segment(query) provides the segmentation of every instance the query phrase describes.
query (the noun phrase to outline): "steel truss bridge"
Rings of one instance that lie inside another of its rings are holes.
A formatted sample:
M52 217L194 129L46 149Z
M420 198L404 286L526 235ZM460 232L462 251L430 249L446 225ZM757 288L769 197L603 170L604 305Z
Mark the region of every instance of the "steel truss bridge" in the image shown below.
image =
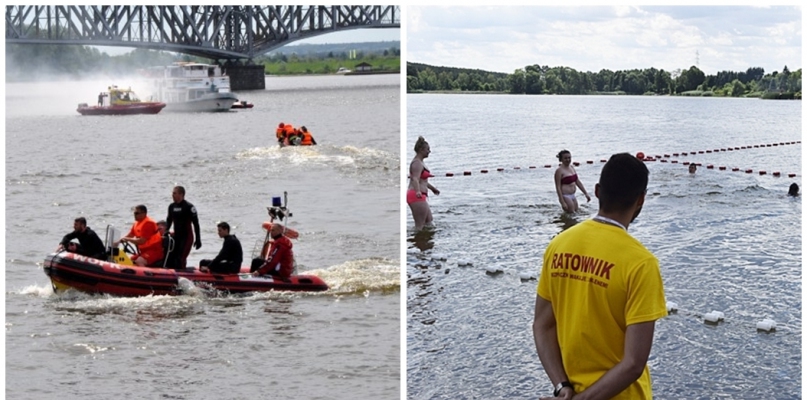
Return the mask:
M58 44L132 47L177 52L217 60L249 60L294 41L338 31L367 28L400 28L400 6L6 6L6 44Z

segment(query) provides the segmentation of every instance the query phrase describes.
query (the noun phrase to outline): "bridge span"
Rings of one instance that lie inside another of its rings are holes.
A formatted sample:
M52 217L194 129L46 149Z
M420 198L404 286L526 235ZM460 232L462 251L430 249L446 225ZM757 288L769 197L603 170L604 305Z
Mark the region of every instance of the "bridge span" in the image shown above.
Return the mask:
M338 31L372 28L400 28L400 6L315 6L6 6L6 44L54 44L133 47L182 53L224 62L233 81L233 86L238 91L240 76L256 83L247 85L253 89L265 88L262 67L252 65L253 58L295 41Z

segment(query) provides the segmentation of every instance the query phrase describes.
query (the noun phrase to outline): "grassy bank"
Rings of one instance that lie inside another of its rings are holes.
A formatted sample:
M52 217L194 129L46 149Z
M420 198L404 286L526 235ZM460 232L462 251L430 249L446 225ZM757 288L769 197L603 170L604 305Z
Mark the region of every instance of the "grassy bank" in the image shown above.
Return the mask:
M346 60L335 58L327 58L318 60L300 61L276 62L264 62L264 69L266 74L275 75L294 75L317 74L334 74L341 68L345 68L349 70L355 70L355 66L364 62L371 65L373 71L377 71L400 72L400 58L396 56L384 57L366 57L358 59Z

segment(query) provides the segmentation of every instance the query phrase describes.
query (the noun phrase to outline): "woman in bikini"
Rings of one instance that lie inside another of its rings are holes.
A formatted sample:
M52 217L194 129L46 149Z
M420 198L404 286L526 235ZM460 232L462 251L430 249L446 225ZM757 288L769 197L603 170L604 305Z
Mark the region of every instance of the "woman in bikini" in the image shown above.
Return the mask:
M579 208L575 195L576 187L579 187L586 197L588 202L590 202L590 197L580 180L574 168L571 164L571 153L567 150L562 150L557 156L561 163L555 172L554 179L559 201L564 211L570 213L576 212Z
M426 157L430 154L430 146L421 135L414 146L415 156L410 164L409 178L409 185L406 195L407 203L410 207L415 223L415 228L418 232L426 226L431 226L433 218L428 202L428 190L431 190L435 195L439 195L440 191L428 183L428 178L433 176L425 166L423 162Z

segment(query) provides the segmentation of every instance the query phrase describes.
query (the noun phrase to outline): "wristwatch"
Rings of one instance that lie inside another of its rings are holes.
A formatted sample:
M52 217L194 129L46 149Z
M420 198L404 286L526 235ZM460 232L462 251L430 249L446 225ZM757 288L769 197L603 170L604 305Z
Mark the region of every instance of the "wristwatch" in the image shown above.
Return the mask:
M567 381L565 381L558 383L555 387L554 393L554 397L560 396L559 395L561 390L565 387L573 387L571 383Z

